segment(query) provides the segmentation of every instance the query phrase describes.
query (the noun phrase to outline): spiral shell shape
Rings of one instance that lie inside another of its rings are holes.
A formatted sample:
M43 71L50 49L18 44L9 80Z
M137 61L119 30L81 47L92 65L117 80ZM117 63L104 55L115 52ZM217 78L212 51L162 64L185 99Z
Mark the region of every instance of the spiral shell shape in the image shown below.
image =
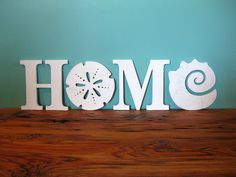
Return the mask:
M206 108L213 104L217 96L217 92L214 88L215 83L216 79L214 72L207 63L201 63L194 59L191 63L187 63L182 61L178 70L169 72L169 80L170 82L169 87L169 91L172 98L176 105L183 109L188 110L198 110Z

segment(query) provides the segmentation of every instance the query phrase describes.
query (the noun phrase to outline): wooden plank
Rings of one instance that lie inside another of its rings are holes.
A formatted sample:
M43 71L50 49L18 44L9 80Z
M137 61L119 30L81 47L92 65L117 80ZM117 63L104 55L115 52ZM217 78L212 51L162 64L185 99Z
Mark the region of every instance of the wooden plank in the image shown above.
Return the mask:
M236 177L236 110L213 110L191 111L88 111L71 110L67 111L21 111L17 109L2 109L0 112L0 177L32 177L36 176L57 177L105 176L110 177L139 176L139 177L164 176L181 176L185 177L190 176L197 177L204 176L221 176Z

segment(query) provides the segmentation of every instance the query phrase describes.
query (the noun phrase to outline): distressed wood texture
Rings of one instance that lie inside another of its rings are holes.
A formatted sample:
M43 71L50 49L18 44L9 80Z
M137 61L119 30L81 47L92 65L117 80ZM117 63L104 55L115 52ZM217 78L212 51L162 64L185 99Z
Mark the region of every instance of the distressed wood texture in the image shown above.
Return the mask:
M236 110L214 110L192 111L86 111L73 110L63 112L61 111L22 111L15 109L2 109L0 112L0 177L36 177L40 176L51 177L72 177L95 176L120 177L133 176L144 177L160 176L205 177L209 176L214 177L220 176L229 177L236 177Z

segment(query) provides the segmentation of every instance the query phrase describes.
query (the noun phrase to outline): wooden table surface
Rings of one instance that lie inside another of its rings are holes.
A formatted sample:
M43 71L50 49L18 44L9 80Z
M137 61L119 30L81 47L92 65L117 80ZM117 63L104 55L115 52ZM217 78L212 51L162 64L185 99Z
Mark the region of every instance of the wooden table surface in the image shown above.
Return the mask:
M124 177L128 176L147 177L173 176L192 177L208 176L215 177L219 176L230 177L236 177L236 110L214 110L192 111L84 111L77 110L64 111L21 111L17 109L2 109L0 112L0 177L76 177L91 176Z

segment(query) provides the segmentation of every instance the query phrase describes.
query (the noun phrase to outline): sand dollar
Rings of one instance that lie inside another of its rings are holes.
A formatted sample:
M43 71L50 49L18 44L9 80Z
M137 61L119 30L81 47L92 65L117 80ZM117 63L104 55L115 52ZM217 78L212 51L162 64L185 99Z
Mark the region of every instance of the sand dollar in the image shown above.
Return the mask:
M101 108L110 101L114 93L115 87L115 82L113 78L110 78L111 74L111 72L103 65L97 62L88 61L83 64L83 63L76 64L69 73L66 80L67 87L66 89L68 96L73 104L78 107L80 107L85 110L96 110Z

